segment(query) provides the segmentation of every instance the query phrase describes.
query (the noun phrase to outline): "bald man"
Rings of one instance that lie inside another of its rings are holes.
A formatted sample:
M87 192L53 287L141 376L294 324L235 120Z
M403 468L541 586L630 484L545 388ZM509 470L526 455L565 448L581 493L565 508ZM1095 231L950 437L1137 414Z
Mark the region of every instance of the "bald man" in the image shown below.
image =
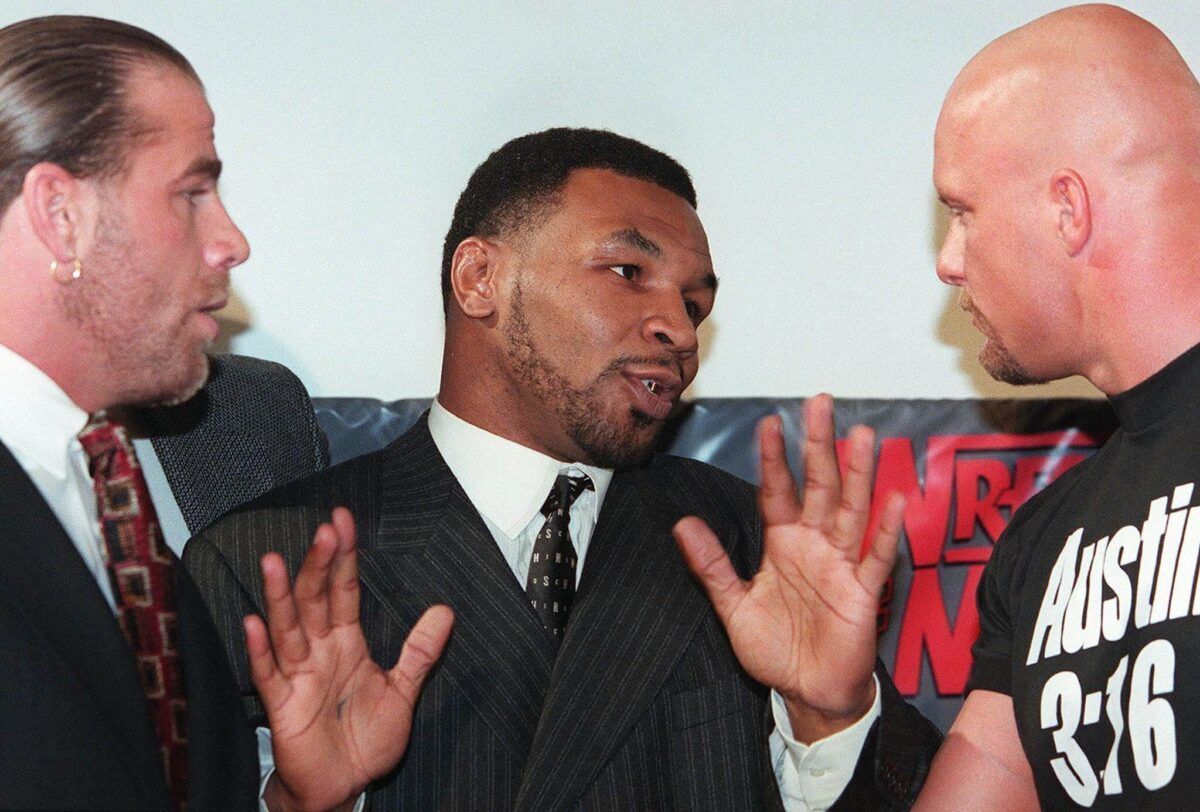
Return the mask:
M1020 511L996 546L978 595L981 624L967 700L936 760L920 803L935 808L1015 807L1185 808L1194 806L1198 782L1186 768L1200 759L1200 607L1195 586L1200 533L1195 485L1200 473L1200 228L1200 86L1170 41L1150 23L1116 7L1092 5L1052 13L996 40L971 60L951 86L936 128L934 180L952 218L938 260L938 278L962 289L961 304L987 339L979 359L992 376L1018 385L1082 374L1110 398L1121 427L1095 457L1064 475Z
M1056 12L1000 38L971 60L951 86L935 136L935 185L953 215L937 264L941 281L961 287L963 307L986 338L979 361L997 379L1022 384L1082 374L1109 397L1122 425L1098 454L1055 481L1017 514L995 549L979 591L981 632L967 701L938 755L917 806L930 809L1113 808L1194 808L1199 781L1186 767L1200 763L1200 592L1196 587L1200 537L1200 377L1200 86L1171 43L1148 22L1116 7L1091 5ZM865 677L875 652L874 623L839 593L829 601L789 601L793 629L828 621L830 602L841 625L839 657L821 666L845 675L836 707L858 707L869 693ZM736 606L763 589L727 576L706 579L711 593ZM722 558L693 525L679 527L703 560ZM818 591L829 570L796 558L792 559ZM876 540L870 556L891 560L896 550ZM803 547L817 561L814 536Z

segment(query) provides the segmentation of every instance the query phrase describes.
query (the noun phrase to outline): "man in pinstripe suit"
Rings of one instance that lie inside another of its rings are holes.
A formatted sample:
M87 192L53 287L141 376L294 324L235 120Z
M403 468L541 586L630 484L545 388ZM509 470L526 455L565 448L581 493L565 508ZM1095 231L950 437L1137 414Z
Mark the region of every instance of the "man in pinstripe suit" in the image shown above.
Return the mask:
M639 143L604 131L557 129L517 138L478 167L457 205L442 257L447 337L439 395L429 414L391 446L275 492L227 517L188 544L186 561L213 609L253 715L263 719L243 653L241 617L264 607L255 561L270 549L296 569L314 530L339 505L356 518L364 632L375 661L391 662L418 615L432 604L447 603L456 613L453 636L416 705L407 754L371 786L367 803L384 808L518 809L825 808L840 795L842 807L900 807L910 803L938 736L896 697L889 681L831 666L823 677L793 664L828 661L836 633L765 652L753 633L729 636L672 541L672 527L685 516L699 516L717 533L738 572L748 577L762 562L762 525L751 486L704 464L652 454L657 434L699 366L696 328L712 309L717 285L690 178L673 159ZM588 482L568 511L578 585L561 638L530 605L530 556L544 521L539 508L563 474ZM820 399L812 414L815 475L834 497L840 482L832 456L828 402ZM839 538L862 532L861 517L831 507L814 503L806 520ZM883 575L866 571L864 588L832 596L852 610L874 612L869 587ZM705 567L694 521L681 529L683 549L698 572ZM870 468L859 465L847 482L847 501L860 508ZM782 523L785 504L778 496L763 501L768 525ZM831 561L831 588L840 589L855 568ZM777 482L781 456L776 425L766 450ZM340 543L350 550L356 533L339 510ZM861 433L852 441L860 463L870 440ZM761 613L751 625L760 632L775 619ZM769 554L763 572L778 570Z

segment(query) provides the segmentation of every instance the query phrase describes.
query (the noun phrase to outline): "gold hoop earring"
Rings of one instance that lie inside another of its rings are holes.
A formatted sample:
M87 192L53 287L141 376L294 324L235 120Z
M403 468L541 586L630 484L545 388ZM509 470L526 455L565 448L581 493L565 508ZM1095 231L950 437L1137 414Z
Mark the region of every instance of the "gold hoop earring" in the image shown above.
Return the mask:
M50 266L50 273L52 277L61 284L69 284L73 281L81 278L82 270L80 258L74 258L71 264L71 268L69 274L66 273L66 269L61 267L59 263L56 259L51 261Z

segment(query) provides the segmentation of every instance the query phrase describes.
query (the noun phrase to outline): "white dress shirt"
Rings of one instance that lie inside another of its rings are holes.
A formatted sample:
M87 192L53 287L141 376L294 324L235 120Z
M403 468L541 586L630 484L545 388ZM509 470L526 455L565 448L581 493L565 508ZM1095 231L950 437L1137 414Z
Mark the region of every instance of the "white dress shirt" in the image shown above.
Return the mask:
M580 582L587 551L603 501L614 471L577 463L562 463L532 449L490 433L462 420L448 411L435 400L430 411L428 423L434 444L488 528L522 589L525 587L535 539L546 519L540 512L559 474L588 475L595 488L582 490L570 509L569 533L577 554L576 583Z

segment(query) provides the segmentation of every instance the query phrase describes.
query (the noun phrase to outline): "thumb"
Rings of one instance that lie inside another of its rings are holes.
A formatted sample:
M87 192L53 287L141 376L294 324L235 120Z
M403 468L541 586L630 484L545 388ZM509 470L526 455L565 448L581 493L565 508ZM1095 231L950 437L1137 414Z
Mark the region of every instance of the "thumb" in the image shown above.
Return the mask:
M673 535L688 567L704 588L719 618L728 630L729 619L748 591L748 585L739 578L728 556L710 527L701 519L694 517L685 517L674 525Z
M396 664L388 673L388 680L406 698L411 706L415 703L426 676L441 655L449 638L454 619L453 611L446 605L434 605L425 611L411 630L403 645Z

